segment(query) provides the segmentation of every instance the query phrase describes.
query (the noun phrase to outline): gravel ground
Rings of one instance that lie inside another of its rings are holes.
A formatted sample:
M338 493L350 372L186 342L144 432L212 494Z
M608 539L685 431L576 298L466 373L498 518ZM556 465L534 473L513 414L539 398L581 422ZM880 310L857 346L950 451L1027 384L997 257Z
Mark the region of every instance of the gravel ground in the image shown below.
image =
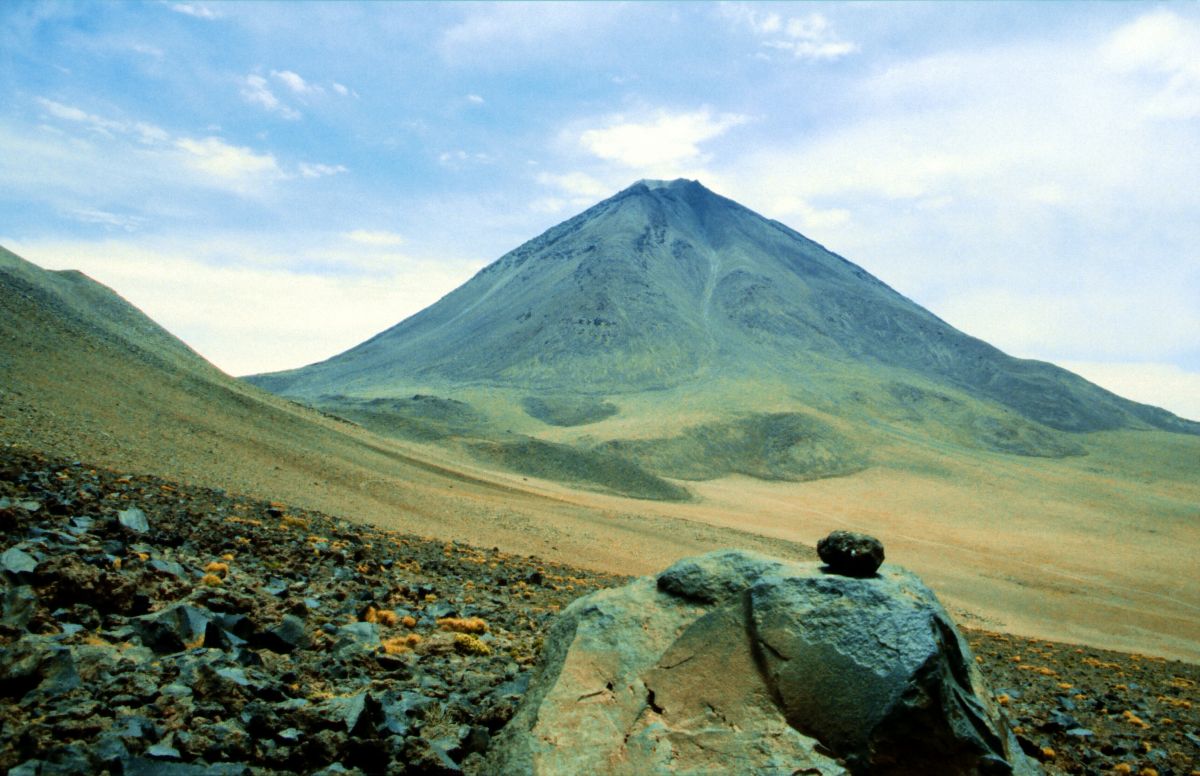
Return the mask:
M624 580L492 550L389 532L290 507L144 476L108 471L12 448L0 450L0 768L17 775L46 773L187 774L311 772L476 773L491 736L512 716L554 613L577 596ZM1199 774L1200 666L968 630L982 669L1019 729L1023 745L1053 773Z

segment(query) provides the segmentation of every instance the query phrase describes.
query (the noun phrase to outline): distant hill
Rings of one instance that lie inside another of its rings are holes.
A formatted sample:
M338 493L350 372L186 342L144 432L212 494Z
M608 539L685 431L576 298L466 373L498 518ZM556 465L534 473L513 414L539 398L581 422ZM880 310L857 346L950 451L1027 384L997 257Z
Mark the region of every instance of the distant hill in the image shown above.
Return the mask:
M639 182L506 254L435 304L338 356L300 369L248 377L253 384L341 413L361 410L360 402L405 399L413 393L453 400L476 420L449 426L427 423L416 406L404 406L369 420L381 431L495 439L500 429L606 455L619 454L651 473L690 480L737 472L765 478L804 479L849 473L869 464L872 439L892 431L930 440L1021 455L1058 457L1083 453L1079 433L1121 429L1155 429L1198 435L1200 424L1120 397L1052 364L1016 358L957 330L858 267L785 226L687 180ZM496 455L492 458L510 466L538 459L527 450Z

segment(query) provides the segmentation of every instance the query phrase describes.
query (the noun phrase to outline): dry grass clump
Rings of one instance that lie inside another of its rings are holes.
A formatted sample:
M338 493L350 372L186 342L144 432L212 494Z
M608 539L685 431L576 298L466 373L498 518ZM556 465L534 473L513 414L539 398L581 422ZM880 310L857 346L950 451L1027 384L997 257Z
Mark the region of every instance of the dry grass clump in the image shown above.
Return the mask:
M222 579L228 576L229 572L229 568L228 564L223 562L212 561L203 568L206 573L219 575Z
M479 634L488 632L488 624L482 619L477 617L469 618L460 618L448 617L438 619L437 624L440 629L465 634Z
M201 578L200 583L207 586L220 586L223 582L221 577L212 573L207 573Z

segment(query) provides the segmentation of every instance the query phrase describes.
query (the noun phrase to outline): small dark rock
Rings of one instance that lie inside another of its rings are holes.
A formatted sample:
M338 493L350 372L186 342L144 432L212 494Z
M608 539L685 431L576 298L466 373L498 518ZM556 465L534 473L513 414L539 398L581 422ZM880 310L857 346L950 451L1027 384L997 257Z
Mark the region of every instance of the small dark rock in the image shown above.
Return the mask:
M828 566L830 571L836 574L853 577L869 577L874 575L884 559L884 547L876 538L867 535L844 531L834 531L818 542L817 549L818 555Z

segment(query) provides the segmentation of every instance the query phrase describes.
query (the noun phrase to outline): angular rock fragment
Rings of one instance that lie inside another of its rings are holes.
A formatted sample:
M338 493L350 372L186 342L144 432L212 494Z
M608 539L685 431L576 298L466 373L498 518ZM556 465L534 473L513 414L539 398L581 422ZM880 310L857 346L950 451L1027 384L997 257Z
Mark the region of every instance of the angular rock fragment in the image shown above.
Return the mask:
M149 531L150 527L146 514L139 508L134 507L118 512L118 519L121 525L133 532L141 534Z

